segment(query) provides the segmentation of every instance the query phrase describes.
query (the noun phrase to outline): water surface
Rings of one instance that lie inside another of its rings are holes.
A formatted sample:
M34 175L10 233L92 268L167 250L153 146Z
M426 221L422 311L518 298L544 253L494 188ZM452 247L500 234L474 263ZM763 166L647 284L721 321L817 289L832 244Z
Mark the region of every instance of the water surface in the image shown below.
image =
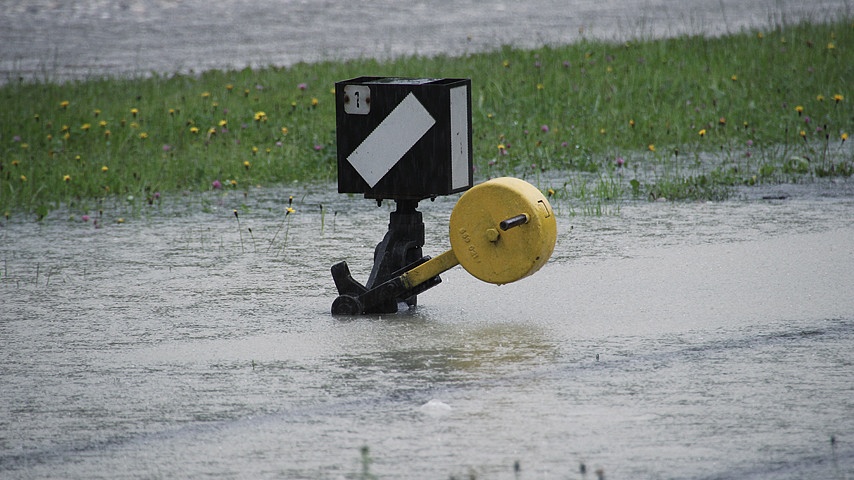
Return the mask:
M850 181L746 190L737 200L714 203L629 202L616 217L572 216L557 202L559 239L553 260L532 278L500 287L481 283L458 267L443 275L444 283L420 296L417 310L396 315L337 319L327 313L336 293L327 268L345 258L359 280L366 280L373 247L381 239L391 206L336 194L332 185L286 187L169 198L118 225L126 204L105 205L100 228L56 211L46 222L12 221L3 224L0 341L0 470L5 478L137 478L141 477L356 478L363 468L360 447L370 447L370 472L381 477L583 478L578 468L603 469L609 478L849 478L854 472L854 349L854 197ZM448 247L446 228L454 197L421 204L428 230L425 252L435 255ZM295 195L295 215L283 217L287 196ZM768 193L786 200L762 200Z

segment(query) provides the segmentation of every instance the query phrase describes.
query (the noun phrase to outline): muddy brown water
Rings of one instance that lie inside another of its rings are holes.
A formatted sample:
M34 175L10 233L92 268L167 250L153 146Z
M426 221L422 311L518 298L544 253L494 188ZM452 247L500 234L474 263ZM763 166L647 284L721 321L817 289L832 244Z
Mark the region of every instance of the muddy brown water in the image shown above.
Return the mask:
M580 207L555 201L560 235L552 260L535 276L501 287L481 283L458 267L442 275L445 282L420 296L418 309L403 314L340 319L327 313L336 294L328 269L335 261L348 260L358 280L367 279L373 250L385 231L391 206L335 193L335 185L291 185L242 191L166 196L152 206L116 200L87 212L57 209L44 223L16 216L0 224L0 478L465 478L562 479L627 478L853 478L854 469L854 182L839 180L738 190L732 200L710 203L629 201L605 216L573 215ZM615 8L616 2L373 2L191 2L162 1L4 2L0 28L2 75L59 78L275 63L318 58L479 49L512 42L566 42L585 35L716 33L748 25L847 12L846 2L632 2L638 13ZM455 197L421 203L427 229L425 252L434 256L448 248L447 222ZM369 22L350 13L371 7L382 13ZM295 215L282 216L289 195L295 195Z

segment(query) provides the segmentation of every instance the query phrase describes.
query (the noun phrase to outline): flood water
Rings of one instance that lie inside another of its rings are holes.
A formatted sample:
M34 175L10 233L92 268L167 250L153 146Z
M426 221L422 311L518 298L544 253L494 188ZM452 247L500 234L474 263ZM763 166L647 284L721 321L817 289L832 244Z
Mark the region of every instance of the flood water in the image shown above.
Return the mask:
M589 0L545 0L521 1L441 0L348 2L341 0L240 0L218 1L196 0L7 0L0 4L0 82L20 79L61 80L122 74L145 75L154 72L167 73L290 64L328 59L385 58L403 55L458 55L510 45L530 47L571 42L586 38L622 41L633 38L692 34L719 35L749 28L770 28L781 23L851 18L851 0Z
M599 468L610 478L852 478L854 462L854 183L847 181L748 189L731 201L711 203L629 202L612 216L571 216L567 205L555 201L560 235L552 261L534 276L502 287L481 283L458 266L443 275L444 282L420 296L417 309L396 315L334 318L328 312L336 293L328 267L347 259L357 280L367 280L373 247L382 239L391 206L335 193L334 185L284 187L168 198L134 212L122 202L104 205L99 228L60 210L42 224L22 219L3 223L0 342L0 472L4 478L364 478L365 469L381 478L595 478ZM448 248L447 222L455 197L420 204L428 231L425 253L435 255ZM293 216L282 215L289 195L295 196ZM368 446L371 463L363 464L360 448Z
M575 216L573 205L555 201L559 232L553 259L535 276L501 287L481 283L458 266L443 275L444 283L421 295L417 309L396 315L335 318L328 313L336 293L328 267L347 259L356 278L364 283L392 206L335 193L335 185L293 185L241 191L165 195L153 205L116 199L87 211L62 208L41 223L17 215L0 223L0 478L275 478L316 479L391 478L592 479L650 479L854 479L854 178L739 190L731 200L711 203L630 201L605 216ZM0 79L80 79L92 76L289 63L327 58L468 52L510 43L525 46L598 38L723 32L807 18L820 20L850 14L849 1L694 1L379 2L95 0L76 2L7 0L0 7ZM428 231L425 253L434 256L449 248L446 224L456 196L420 204ZM297 212L283 216L290 195Z

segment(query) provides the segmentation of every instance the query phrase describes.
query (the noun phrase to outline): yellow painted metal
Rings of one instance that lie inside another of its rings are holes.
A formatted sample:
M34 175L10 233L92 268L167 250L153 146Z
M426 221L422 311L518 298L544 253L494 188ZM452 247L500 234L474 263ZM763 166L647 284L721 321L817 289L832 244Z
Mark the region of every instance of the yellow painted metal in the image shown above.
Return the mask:
M555 216L547 199L537 188L521 179L509 177L503 177L490 180L475 186L464 193L452 211L450 219L450 240L452 251L459 262L470 274L485 282L497 284L511 283L534 273L546 263L554 249L557 232ZM522 214L528 215L527 222L503 231L500 226L502 221L509 220Z
M459 262L453 250L449 250L406 272L401 277L406 288L410 289L427 281L435 277L459 264Z

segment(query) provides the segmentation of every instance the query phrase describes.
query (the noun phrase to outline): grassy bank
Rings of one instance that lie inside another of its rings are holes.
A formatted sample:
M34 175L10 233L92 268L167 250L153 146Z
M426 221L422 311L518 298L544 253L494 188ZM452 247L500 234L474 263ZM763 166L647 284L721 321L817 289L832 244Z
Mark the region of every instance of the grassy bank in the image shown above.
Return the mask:
M712 39L692 37L622 43L590 42L531 50L507 48L463 58L402 58L386 62L367 60L296 65L288 68L205 72L196 76L176 75L137 79L107 79L58 84L8 84L0 88L0 212L42 215L64 204L72 213L90 208L100 199L117 195L151 202L176 192L264 186L293 181L322 181L336 179L333 82L359 75L472 78L475 179L508 174L522 176L559 170L567 180L551 187L554 197L574 198L635 196L679 198L724 198L727 186L811 179L817 176L850 176L854 171L854 158L844 139L853 132L854 26L849 18L834 23L792 25Z

